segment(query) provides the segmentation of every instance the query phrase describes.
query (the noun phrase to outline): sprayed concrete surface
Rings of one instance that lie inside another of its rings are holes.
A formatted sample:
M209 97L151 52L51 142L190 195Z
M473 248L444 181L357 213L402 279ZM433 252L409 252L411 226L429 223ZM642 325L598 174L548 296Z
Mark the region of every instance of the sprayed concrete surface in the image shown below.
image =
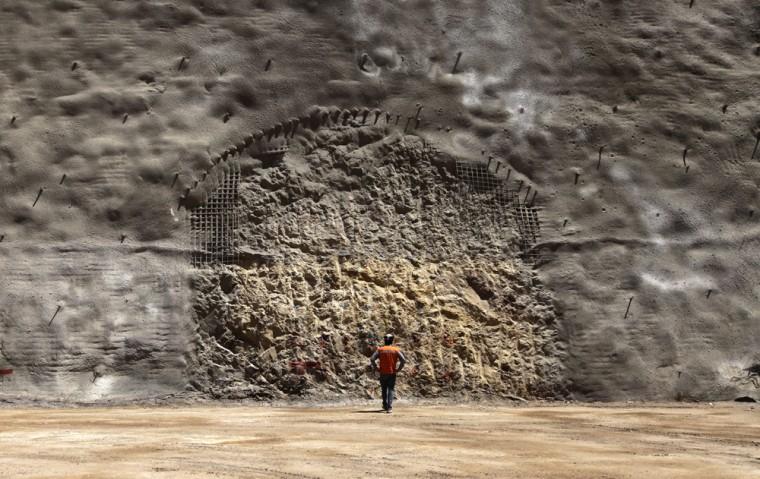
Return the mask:
M248 397L301 393L300 380L284 377L290 361L325 361L308 352L340 320L344 308L387 293L388 300L373 302L373 314L395 318L398 294L420 290L419 308L408 296L399 340L410 341L420 325L437 321L437 300L422 288L365 286L365 296L351 296L330 276L316 280L317 307L302 307L299 288L278 287L269 296L252 287L254 301L232 300L237 312L251 310L237 329L268 345L253 368L232 341L206 342L194 332L232 315L193 315L228 308L220 294L204 308L192 308L186 213L179 198L202 199L223 155L247 162L255 156L243 141L260 131L280 143L289 127L291 147L277 166L254 168L242 179L245 214L235 240L267 258L283 254L282 262L308 261L282 273L265 265L238 275L252 283L257 274L300 286L299 270L316 270L317 255L298 255L297 249L315 244L336 259L348 252L358 266L401 251L409 264L391 271L389 284L398 283L406 272L436 270L440 262L427 255L450 243L468 246L468 236L420 234L458 230L441 221L468 214L461 207L424 218L406 198L421 201L432 212L450 197L419 194L418 179L442 192L442 175L394 175L380 154L349 148L343 138L311 152L316 133L300 121L313 104L348 114L356 107L388 112L379 124L389 134L414 133L456 161L485 165L491 155L502 166L497 175L525 200L537 191L542 223L536 274L551 300L556 329L523 335L525 352L490 348L480 326L461 330L468 346L458 349L443 375L471 378L520 377L512 365L558 361L569 397L580 400L728 400L748 395L760 400L760 242L758 67L760 63L760 3L755 0L686 1L556 0L347 0L319 1L229 0L145 1L57 0L31 2L2 0L0 12L0 369L14 369L14 384L0 393L5 398L82 401L156 397L190 390ZM466 282L457 265L442 268L447 302L479 306L451 287ZM306 348L284 348L290 330L270 328L270 320L285 317L283 305L297 310L290 329L321 335L291 339ZM522 306L534 314L532 295L507 301L492 317L510 323L507 307ZM257 380L247 389L228 384L263 372L268 384L297 386L283 390ZM365 313L356 321L368 330L384 324ZM388 242L387 229L371 230L381 220L396 229ZM510 282L504 275L486 271L497 286ZM436 326L423 337L443 340ZM212 379L192 383L200 369ZM359 177L375 182L360 191ZM557 340L533 342L545 332ZM226 360L206 369L205 359ZM363 358L346 353L348 365ZM499 238L512 237L511 224Z
M661 478L760 478L760 410L756 406L724 404L713 407L680 405L583 407L579 406L545 407L411 406L400 403L394 415L375 414L372 406L309 408L229 407L91 409L11 409L0 411L0 474L4 477L64 478L115 477L192 478L218 477L229 478L435 477L628 478L649 476Z

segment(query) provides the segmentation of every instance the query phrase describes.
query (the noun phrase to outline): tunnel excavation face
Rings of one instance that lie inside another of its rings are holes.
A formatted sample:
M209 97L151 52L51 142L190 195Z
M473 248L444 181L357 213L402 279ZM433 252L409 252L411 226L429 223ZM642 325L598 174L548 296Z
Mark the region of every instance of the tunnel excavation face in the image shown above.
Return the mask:
M207 263L195 273L195 311L201 337L195 388L217 397L250 397L273 398L300 395L362 394L376 383L365 364L385 331L393 331L410 361L407 381L400 385L400 392L422 397L438 395L552 397L563 394L555 320L550 295L534 282L532 268L522 260L524 231L516 224L514 206L528 207L508 189L503 170L498 175L484 163L458 161L418 136L393 133L382 127L358 124L351 128L330 128L289 139L289 150L275 163L250 155L241 159L248 164L239 178L238 223L230 243L237 246L237 264Z

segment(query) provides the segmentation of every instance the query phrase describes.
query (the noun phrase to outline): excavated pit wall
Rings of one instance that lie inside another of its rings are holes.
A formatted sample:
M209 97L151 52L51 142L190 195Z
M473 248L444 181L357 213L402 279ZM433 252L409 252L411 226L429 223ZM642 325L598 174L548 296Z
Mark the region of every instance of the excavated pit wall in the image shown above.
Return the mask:
M25 346L19 341L49 321L60 302L64 307L43 337L51 339L72 310L59 296L70 280L46 280L63 266L38 251L82 249L82 244L106 245L97 261L84 253L74 264L124 262L129 273L136 265L119 257L128 250L150 259L142 267L159 274L174 270L177 260L152 247L158 240L179 251L184 240L176 213L179 198L212 164L212 155L256 130L301 113L309 104L379 107L404 121L424 104L422 133L461 157L473 159L492 154L512 167L513 179L539 188L544 209L540 252L552 257L537 272L557 301L568 386L574 398L597 400L707 400L758 397L760 374L758 302L758 209L757 114L760 6L751 0L705 2L521 0L473 0L381 2L166 1L117 2L69 0L52 2L3 2L0 11L0 250L5 273L0 279L6 350L18 341L28 364L44 364L41 351L66 351L46 340ZM101 310L88 327L95 329L124 309L97 301L89 307ZM191 317L168 311L157 320L178 326L180 337ZM0 386L5 392L23 392L25 368ZM147 304L165 301L140 282L133 284ZM92 273L93 299L100 294L102 273ZM94 367L89 360L81 373L86 378ZM0 356L0 370L15 363ZM35 283L17 278L40 273Z
M558 340L551 296L540 286L531 268L518 260L513 225L491 222L494 214L502 214L501 205L464 199L451 157L441 154L419 137L396 134L386 138L383 128L363 127L341 130L327 129L301 139L295 152L274 163L243 159L241 242L247 245L242 267L234 266L198 272L194 282L197 293L195 309L201 325L199 363L192 384L200 391L222 398L301 396L332 398L375 396L377 392L375 375L368 369L368 359L387 330L395 333L410 362L399 388L401 396L520 397L557 397L563 394L561 359L562 347Z

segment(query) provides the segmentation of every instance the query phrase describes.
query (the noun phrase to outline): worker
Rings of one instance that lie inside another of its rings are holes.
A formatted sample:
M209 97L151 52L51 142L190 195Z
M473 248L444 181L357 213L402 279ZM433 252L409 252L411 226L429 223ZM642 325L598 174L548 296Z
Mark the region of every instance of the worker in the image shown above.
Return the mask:
M372 356L370 360L371 366L374 370L378 369L376 362L379 358L380 383L382 392L383 409L388 414L392 413L392 407L396 378L397 373L402 370L407 360L399 348L392 345L394 340L394 335L389 333L384 336L384 346L379 347Z

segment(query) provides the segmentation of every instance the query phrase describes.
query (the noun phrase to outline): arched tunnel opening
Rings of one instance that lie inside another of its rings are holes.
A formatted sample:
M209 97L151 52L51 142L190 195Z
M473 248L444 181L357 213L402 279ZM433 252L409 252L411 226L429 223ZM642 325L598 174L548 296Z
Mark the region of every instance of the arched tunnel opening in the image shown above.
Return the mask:
M336 124L298 137L292 135L277 147L274 156L266 145L226 160L212 187L187 211L193 244L195 313L200 325L197 373L190 383L198 390L222 398L365 395L375 383L367 361L386 331L393 331L413 364L399 394L427 397L446 395L469 397L558 397L563 395L555 316L550 296L535 277L531 249L540 234L536 197L510 178L511 170L500 162L461 159L440 151L428 139L357 121Z

